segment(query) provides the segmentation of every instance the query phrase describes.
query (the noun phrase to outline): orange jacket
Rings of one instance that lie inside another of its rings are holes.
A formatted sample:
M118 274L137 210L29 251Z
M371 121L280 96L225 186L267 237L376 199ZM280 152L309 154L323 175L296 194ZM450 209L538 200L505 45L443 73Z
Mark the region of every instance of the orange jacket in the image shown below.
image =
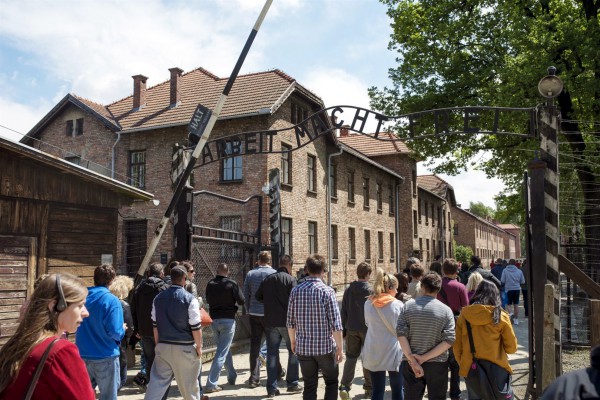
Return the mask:
M453 345L453 351L456 359L460 367L460 375L466 377L471 366L472 362L472 356L470 348L467 328L465 320L470 321L477 358L490 361L495 363L512 373L507 354L515 353L517 349L517 340L512 327L509 316L505 311L501 312L501 317L499 323L494 326L492 319L494 306L487 306L478 304L474 304L463 308L456 324L456 339Z

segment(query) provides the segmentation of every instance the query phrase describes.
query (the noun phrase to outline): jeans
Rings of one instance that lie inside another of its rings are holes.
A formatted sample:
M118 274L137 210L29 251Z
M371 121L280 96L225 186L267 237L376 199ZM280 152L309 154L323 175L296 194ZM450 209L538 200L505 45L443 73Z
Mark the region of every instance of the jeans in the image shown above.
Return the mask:
M249 383L259 383L260 379L260 366L258 357L259 355L261 345L262 337L265 332L264 317L260 316L250 315L249 318L251 334L249 362L250 364L250 372Z
M154 361L155 355L155 348L156 344L153 336L142 336L140 342L145 360L146 367L145 372L146 370L146 375L148 379L150 378L152 366Z
M123 387L126 383L127 379L127 345L126 343L123 347L123 343L122 342L120 349L119 361L120 365L120 382L119 389Z
M452 346L449 350L448 361L448 367L450 371L450 398L453 399L460 398L461 391L460 386L460 378L459 371L460 367L454 356Z
M366 332L348 330L346 334L346 360L344 365L340 388L343 387L350 391L355 373L355 367L365 341ZM367 369L363 368L364 384L362 389L369 390L372 388L371 375Z
M298 385L299 375L299 362L297 356L292 350L288 331L286 327L268 327L266 330L267 356L267 390L268 394L276 392L278 379L281 373L281 367L279 361L279 349L282 339L285 341L289 356L288 360L286 381L288 388L293 387Z
M120 379L119 356L112 357L98 360L83 359L85 363L91 382L93 388L98 386L100 393L99 400L117 400L117 394L120 384Z
M306 356L298 355L298 357L305 385L303 393L303 400L317 400L318 374L320 369L325 383L325 389L324 400L337 400L338 394L338 383L339 367L335 360L335 351L328 354L312 356Z
M231 351L231 345L235 332L236 323L234 319L221 318L213 320L211 327L214 333L216 344L216 349L213 361L210 368L206 383L206 389L212 389L216 387L221 370L225 366L227 373L227 379L228 383L235 384L237 376L233 363Z
M426 362L422 364L424 376L419 379L415 376L407 361L403 361L400 368L403 378L404 395L406 400L422 400L426 386L429 400L445 400L448 386L448 366L447 362Z
M370 373L372 384L372 395L371 400L383 400L385 393L386 371L369 371ZM392 397L391 395L392 400L404 400L402 385L403 383L402 375L399 371L388 371L391 391Z

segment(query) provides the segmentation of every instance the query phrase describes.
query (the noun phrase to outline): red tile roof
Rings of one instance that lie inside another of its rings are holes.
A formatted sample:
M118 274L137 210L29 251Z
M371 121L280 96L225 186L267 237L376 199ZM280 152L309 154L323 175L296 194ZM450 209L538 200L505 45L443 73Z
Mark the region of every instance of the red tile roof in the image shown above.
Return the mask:
M382 133L378 136L385 138L387 140L379 140L367 135L355 134L350 134L345 137L338 137L339 141L348 146L351 147L369 157L405 153L410 153L410 151L404 142L397 140L389 140L394 138L393 134L385 132L387 133Z

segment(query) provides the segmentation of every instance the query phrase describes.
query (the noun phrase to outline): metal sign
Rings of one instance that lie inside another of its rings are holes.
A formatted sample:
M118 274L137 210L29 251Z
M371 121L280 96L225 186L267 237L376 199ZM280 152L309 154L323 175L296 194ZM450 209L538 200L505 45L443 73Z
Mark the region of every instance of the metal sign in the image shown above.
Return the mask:
M204 132L209 122L212 111L199 103L191 119L189 126L189 140L195 145L198 143Z
M303 147L322 136L344 127L351 131L383 141L412 140L458 134L497 134L530 137L536 137L536 122L535 108L477 107L459 107L438 109L397 116L389 116L359 107L351 106L334 106L316 112L298 124L287 128L240 133L209 141L202 150L198 166L212 163L227 158L253 154L276 153L288 152ZM296 147L283 151L273 146L275 136L285 131L293 131ZM515 126L523 127L525 133L512 132ZM367 126L375 126L375 131L367 131ZM396 135L382 135L383 132L392 132Z

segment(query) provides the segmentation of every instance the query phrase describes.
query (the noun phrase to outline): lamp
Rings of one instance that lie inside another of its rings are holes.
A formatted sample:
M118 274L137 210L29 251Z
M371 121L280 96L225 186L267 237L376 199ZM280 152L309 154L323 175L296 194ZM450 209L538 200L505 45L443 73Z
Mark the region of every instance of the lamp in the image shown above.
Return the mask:
M548 75L540 80L538 84L538 90L541 95L547 99L551 99L556 97L562 92L563 88L563 83L561 79L556 75L556 68L552 66L548 68Z

